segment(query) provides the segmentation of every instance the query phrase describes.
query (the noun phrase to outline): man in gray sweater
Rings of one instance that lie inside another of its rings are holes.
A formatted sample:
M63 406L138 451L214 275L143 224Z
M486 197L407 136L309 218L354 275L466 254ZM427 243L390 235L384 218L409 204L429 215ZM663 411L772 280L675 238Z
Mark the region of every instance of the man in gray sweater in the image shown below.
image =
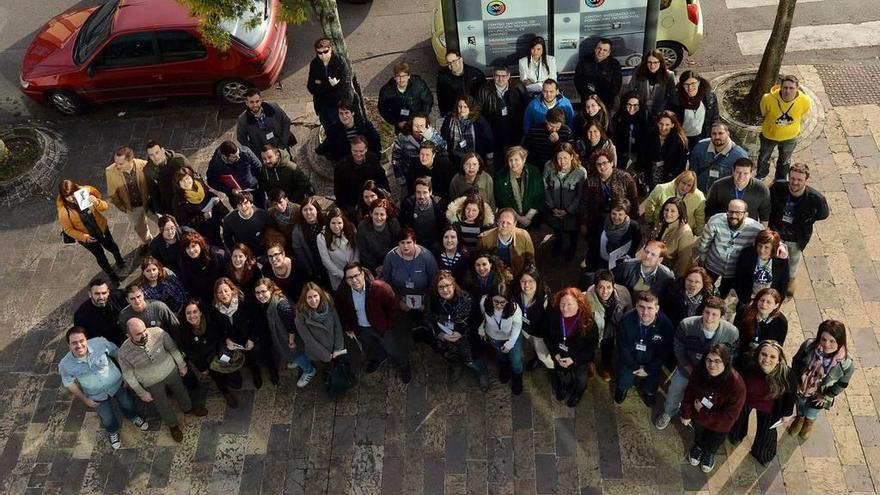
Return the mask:
M674 351L677 362L677 367L671 378L664 405L664 410L655 421L655 427L661 431L669 425L672 416L678 414L680 404L691 373L700 363L706 351L713 345L725 345L730 351L734 360L738 349L739 335L738 329L732 324L722 319L724 311L724 300L715 296L707 298L702 315L684 318L679 325L674 340Z
M136 285L131 285L126 290L126 298L128 305L119 312L118 323L124 334L127 330L127 323L132 318L139 318L148 327L156 327L164 329L176 343L179 337L179 320L173 311L163 302L154 300L146 300L142 289Z
M183 437L176 414L172 408L168 391L170 389L184 413L199 416L207 415L206 409L202 406L193 407L188 393L181 379L187 372L187 365L176 345L169 335L160 328L154 327L148 328L140 318L134 317L126 322L128 338L118 350L117 357L124 379L130 388L145 402L153 402L163 422L169 426L170 432L175 441L181 442Z
M754 177L755 171L755 164L749 158L740 158L734 163L733 172L731 176L721 178L714 182L707 192L705 207L705 215L707 219L716 214L726 211L731 200L737 199L742 200L747 204L750 217L760 222L766 227L770 217L771 205L769 189L765 184Z

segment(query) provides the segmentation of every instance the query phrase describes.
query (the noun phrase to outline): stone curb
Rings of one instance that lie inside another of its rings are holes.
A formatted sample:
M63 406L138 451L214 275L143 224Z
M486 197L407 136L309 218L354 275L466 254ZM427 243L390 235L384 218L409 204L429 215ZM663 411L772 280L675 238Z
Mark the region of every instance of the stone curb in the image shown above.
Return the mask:
M52 191L59 175L67 159L68 149L61 136L56 131L37 125L18 124L0 131L0 136L13 136L16 131L25 129L34 131L42 146L42 153L32 168L23 174L4 182L0 183L0 206L11 206L18 205L30 198L36 196L52 200L55 196Z

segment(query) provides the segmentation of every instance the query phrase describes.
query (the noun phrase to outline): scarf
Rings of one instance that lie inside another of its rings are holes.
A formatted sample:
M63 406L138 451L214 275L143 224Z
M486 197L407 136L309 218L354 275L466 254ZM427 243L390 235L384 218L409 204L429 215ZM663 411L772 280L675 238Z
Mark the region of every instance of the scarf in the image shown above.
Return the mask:
M522 203L523 191L526 179L526 170L524 165L520 178L515 178L512 172L511 172L509 177L510 179L515 208L518 213L524 213Z
M622 245L623 238L629 229L631 221L628 216L620 225L615 225L611 222L610 217L605 217L603 229L607 239L607 250L610 252L616 249Z
M310 317L311 319L317 322L322 323L326 320L330 313L328 304L326 300L322 300L317 309L313 310L309 309Z
M696 295L692 296L688 295L685 291L684 295L685 297L685 301L686 310L688 316L694 316L698 307L699 307L703 300L703 293L699 291Z
M189 190L184 190L184 195L187 202L193 204L201 204L205 197L205 191L203 187L198 180L193 180L193 187Z
M467 152L475 151L475 140L474 125L472 121L467 118L463 118L459 116L450 119L450 141L448 145L452 151L454 156L462 157ZM466 146L460 146L463 141Z
M228 307L221 303L216 303L215 308L222 314L228 317L231 323L233 317L236 312L238 308L239 302L237 297L234 297Z
M799 380L797 392L801 397L812 397L816 395L822 382L829 371L846 357L846 350L844 346L840 346L837 352L826 361L826 354L821 351L818 347L818 343L815 343L816 347L813 352L810 363Z
M691 97L688 95L686 91L680 91L678 94L678 101L680 106L686 109L691 110L697 110L701 104L703 95L700 90L695 96Z

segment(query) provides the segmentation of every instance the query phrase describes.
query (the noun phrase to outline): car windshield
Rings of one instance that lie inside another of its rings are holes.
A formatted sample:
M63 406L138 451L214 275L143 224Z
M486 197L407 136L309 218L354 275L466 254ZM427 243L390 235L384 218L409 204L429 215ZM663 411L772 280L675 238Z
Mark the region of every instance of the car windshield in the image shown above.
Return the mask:
M98 47L106 40L110 33L112 21L118 8L119 0L110 0L98 9L94 11L86 21L80 31L77 38L74 50L74 62L79 65L83 63L90 58Z
M251 0L250 11L238 19L223 21L220 25L221 28L231 34L232 37L246 46L252 49L256 48L264 39L269 28L271 16L272 0ZM253 29L248 25L250 20L255 17L260 21Z

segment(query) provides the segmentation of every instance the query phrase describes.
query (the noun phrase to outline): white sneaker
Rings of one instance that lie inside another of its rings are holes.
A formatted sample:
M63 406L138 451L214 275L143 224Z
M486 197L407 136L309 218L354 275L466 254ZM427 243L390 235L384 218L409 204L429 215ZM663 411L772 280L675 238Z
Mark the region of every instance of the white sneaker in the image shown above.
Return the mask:
M310 382L317 372L314 368L311 373L305 373L301 376L297 382L297 387L302 388L306 387Z
M109 439L111 446L114 450L118 450L121 446L121 442L120 439L119 434L120 433L117 432L113 433L109 433Z
M145 431L149 429L149 425L147 421L142 418L138 416L131 420L132 423L141 430Z

